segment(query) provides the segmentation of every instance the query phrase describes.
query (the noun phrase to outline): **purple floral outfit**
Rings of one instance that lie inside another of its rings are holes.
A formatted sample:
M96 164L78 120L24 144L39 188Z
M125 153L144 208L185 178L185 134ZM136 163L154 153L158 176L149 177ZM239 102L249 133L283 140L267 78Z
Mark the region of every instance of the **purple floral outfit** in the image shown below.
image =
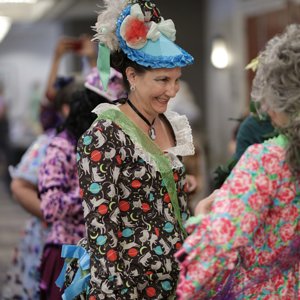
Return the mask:
M58 290L54 282L61 269L63 262L60 256L61 246L64 244L76 244L81 238L85 236L85 230L81 200L79 190L76 162L76 152L75 154L76 140L66 131L64 131L53 138L47 149L46 156L39 170L39 180L38 184L41 201L41 208L46 222L52 226L46 241L46 246L44 250L41 268L42 276L40 285L42 293L48 293L48 299L54 300L56 296L51 296L51 292L47 292L49 288L51 290L53 286Z
M28 300L40 300L39 289L40 271L39 273L40 260L42 255L43 249L49 229L48 226L37 217L31 217L26 223L19 243L14 252L14 255L11 267L9 268L2 292L2 299L5 300L17 299ZM15 167L10 166L9 170L12 178L17 178L25 180L37 186L38 178L38 170L41 163L44 158L49 143L55 134L55 130L49 130L38 137L23 155L19 164Z

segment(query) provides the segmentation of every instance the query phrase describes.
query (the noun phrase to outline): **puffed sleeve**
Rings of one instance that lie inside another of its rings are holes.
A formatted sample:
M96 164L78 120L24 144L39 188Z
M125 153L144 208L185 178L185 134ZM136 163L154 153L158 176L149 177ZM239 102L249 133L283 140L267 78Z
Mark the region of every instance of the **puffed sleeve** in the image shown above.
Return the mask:
M119 183L121 180L121 170L125 163L128 155L126 146L128 142L127 138L123 132L117 125L109 121L99 120L80 138L78 145L78 169L81 192L83 198L84 214L85 218L91 263L90 299L118 299L122 294L123 288L134 289L136 288L126 286L128 274L124 271L124 264L122 258L121 244L117 241L120 234L120 216L119 203L121 192Z
M55 221L63 219L69 216L72 217L82 211L82 206L79 194L79 186L73 183L78 181L76 166L76 159L74 145L70 144L66 139L58 137L54 137L47 149L45 158L43 160L39 169L38 184L39 192L41 200L41 208L46 222L51 223Z
M209 299L215 295L222 282L237 263L239 249L253 243L254 236L268 214L271 198L275 194L278 185L280 169L280 160L276 154L270 153L264 145L257 144L249 147L217 194L210 215L201 215L189 220L190 226L188 230L192 233L186 240L181 250L175 254L181 265L180 279L177 291L179 299Z

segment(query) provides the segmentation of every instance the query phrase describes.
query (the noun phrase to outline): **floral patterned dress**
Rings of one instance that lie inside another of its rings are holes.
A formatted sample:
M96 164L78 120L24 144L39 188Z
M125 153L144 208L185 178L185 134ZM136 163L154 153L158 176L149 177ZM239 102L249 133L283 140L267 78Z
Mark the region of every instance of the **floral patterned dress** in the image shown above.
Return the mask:
M15 249L14 255L11 267L9 269L3 287L1 299L6 300L16 299L29 300L40 300L39 289L40 271L39 273L40 260L47 235L49 231L49 227L37 217L31 217L26 223L19 245ZM10 166L9 170L12 178L19 178L27 181L37 186L38 178L38 171L41 163L45 156L47 147L55 134L55 130L49 130L37 138L24 154L19 164L15 167Z
M170 299L174 298L179 271L173 255L181 246L184 239L184 231L182 223L188 218L185 170L179 156L190 155L194 152L190 127L186 118L171 112L165 115L174 131L176 139L176 146L169 149L164 153L116 106L109 104L101 104L95 110L98 116L97 120L79 141L78 154L79 177L88 237L88 243L91 260L90 299Z
M244 299L273 300L280 299L291 300L300 299L300 193L299 178L293 177L285 161L285 138L281 136L261 144L250 146L238 163L227 180L217 194L210 214L197 216L188 220L187 225L188 231L193 233L186 239L182 248L176 255L181 262L181 269L180 280L177 291L179 299Z

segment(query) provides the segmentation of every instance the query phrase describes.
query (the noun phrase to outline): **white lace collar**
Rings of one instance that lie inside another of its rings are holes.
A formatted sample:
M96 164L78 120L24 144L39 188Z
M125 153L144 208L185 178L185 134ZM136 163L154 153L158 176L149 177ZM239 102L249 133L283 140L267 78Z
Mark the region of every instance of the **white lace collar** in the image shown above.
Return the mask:
M172 163L173 167L178 168L182 166L181 162L179 161L178 156L186 156L193 155L195 152L193 141L192 131L187 118L185 115L180 115L177 113L172 111L168 111L164 114L170 123L174 132L176 143L176 145L164 151L170 158ZM110 109L120 110L118 105L108 103L99 104L93 111L93 112L98 115ZM146 161L150 162L151 159L148 157L148 153L146 153L139 147L137 148L144 153L143 158L146 154L147 158Z

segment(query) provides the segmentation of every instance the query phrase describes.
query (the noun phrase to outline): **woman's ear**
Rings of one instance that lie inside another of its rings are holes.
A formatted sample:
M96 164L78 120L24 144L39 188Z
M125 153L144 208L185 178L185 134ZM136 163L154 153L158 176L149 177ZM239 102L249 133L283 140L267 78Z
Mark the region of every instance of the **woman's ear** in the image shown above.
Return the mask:
M130 85L131 86L135 86L136 74L136 73L135 69L131 67L127 67L125 72L126 74L127 79Z

